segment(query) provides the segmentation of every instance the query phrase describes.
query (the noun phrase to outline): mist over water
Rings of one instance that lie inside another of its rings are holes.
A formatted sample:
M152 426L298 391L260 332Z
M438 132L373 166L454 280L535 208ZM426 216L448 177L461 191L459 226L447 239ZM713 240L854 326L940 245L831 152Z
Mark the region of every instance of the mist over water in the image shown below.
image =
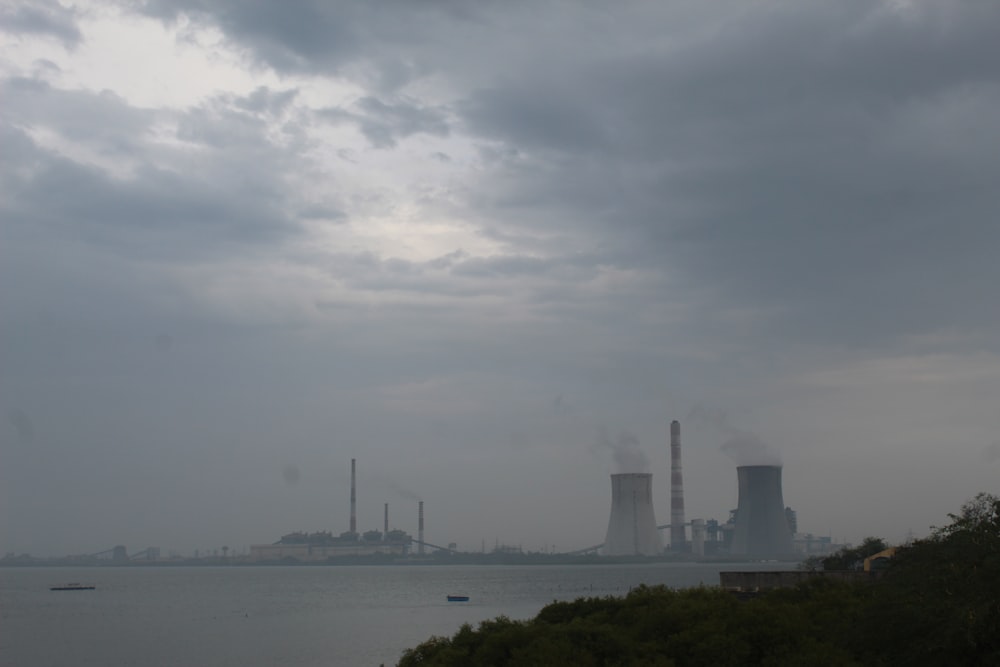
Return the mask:
M395 664L403 651L435 635L452 635L460 626L505 615L513 619L529 619L549 602L591 596L624 595L635 586L661 584L676 588L717 584L720 569L778 569L776 564L730 564L659 563L643 565L482 566L198 567L6 568L0 571L0 599L3 625L0 637L0 667L155 665L159 667L274 667L360 667ZM47 590L51 584L76 580L96 585L96 590L60 593ZM469 603L447 603L447 594L470 595Z

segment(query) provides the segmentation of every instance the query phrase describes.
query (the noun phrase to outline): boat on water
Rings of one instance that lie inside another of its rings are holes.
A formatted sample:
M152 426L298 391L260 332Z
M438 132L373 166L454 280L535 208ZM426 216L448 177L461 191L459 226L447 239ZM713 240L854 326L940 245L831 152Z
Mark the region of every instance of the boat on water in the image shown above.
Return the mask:
M88 584L84 584L73 582L74 583L69 583L52 586L50 587L50 591L66 591L89 590L95 590L96 586Z
M447 600L450 602L465 602L469 601L469 596L461 595L447 595Z

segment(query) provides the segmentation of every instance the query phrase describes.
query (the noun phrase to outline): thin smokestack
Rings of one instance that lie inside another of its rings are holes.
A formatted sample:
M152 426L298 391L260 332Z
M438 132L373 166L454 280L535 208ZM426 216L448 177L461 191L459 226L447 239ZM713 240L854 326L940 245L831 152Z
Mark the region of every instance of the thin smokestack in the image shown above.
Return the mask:
M418 509L418 554L423 555L425 551L424 544L424 502L419 500Z
M682 551L686 548L684 499L681 461L680 422L674 419L670 426L671 472L671 551Z
M356 532L356 461L353 457L351 460L351 481L350 504L350 533L355 536Z
M386 540L389 530L389 504L385 502L384 509L384 536Z

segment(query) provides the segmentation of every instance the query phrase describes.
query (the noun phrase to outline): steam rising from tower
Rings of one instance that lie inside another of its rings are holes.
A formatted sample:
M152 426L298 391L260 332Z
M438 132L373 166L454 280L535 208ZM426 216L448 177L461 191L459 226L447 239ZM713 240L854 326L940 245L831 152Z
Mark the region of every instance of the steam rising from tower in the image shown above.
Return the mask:
M663 549L653 510L651 484L652 475L648 473L611 474L612 486L612 506L606 539L603 548L603 555L659 555Z
M781 484L781 467L773 465L749 465L738 467L739 496L735 528L731 550L731 554L759 557L775 557L792 553L791 533L786 519Z
M352 458L351 461L351 480L350 503L350 532L353 536L357 534L356 525L356 460Z
M389 504L385 502L384 507L384 530L383 535L386 536L385 539L389 539L387 537L389 530Z
M671 474L671 541L670 546L672 551L682 551L686 549L684 499L681 460L680 426L679 421L673 420L670 426Z

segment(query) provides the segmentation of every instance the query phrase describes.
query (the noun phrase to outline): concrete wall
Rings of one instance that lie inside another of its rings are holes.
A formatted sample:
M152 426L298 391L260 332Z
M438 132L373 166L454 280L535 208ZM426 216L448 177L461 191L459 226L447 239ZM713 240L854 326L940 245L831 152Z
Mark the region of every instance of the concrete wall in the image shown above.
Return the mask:
M819 577L848 582L869 582L880 576L881 572L845 571L818 571L794 570L791 571L731 572L720 572L720 585L723 589L736 592L755 592L781 588L793 587L808 580Z
M304 544L279 544L277 545L251 545L250 550L250 560L255 561L277 561L288 558L292 558L302 562L309 562L324 561L331 557L350 556L362 556L380 553L403 556L405 549L403 545L356 545L320 546Z

